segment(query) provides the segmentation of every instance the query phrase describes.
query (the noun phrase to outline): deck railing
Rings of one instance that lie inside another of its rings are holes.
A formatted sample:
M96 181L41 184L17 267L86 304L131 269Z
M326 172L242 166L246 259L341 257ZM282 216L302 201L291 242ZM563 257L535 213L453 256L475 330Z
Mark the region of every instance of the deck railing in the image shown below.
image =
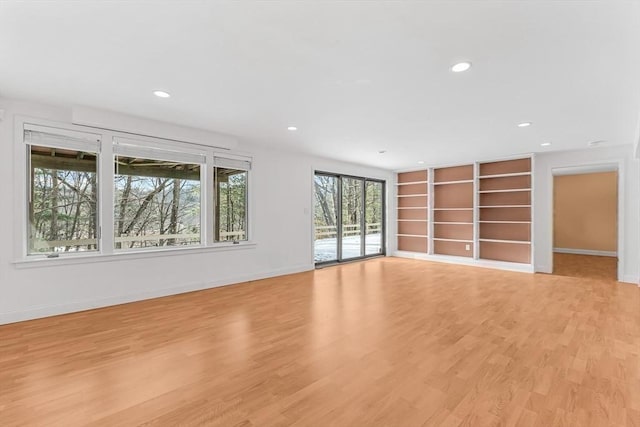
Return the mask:
M317 240L329 238L335 238L337 235L337 225L331 225L327 226L315 226L315 239ZM360 224L344 224L342 227L343 236L356 236L361 234L361 228ZM371 223L365 225L366 234L378 234L382 232L382 223Z

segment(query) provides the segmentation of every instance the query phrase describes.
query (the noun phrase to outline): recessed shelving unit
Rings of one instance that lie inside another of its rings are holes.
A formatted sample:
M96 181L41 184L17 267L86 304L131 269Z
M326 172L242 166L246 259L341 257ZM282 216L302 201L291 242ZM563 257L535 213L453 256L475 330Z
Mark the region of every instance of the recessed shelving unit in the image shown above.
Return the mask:
M479 213L478 217L479 229L479 258L483 259L527 264L531 264L531 206L532 202L531 169L531 157L512 160L482 163L478 165L479 175L478 193Z
M473 215L474 191L474 164L434 169L433 176L433 254L467 257L473 257L473 238L474 234Z
M422 170L397 174L397 242L398 250L423 253L428 253L428 170Z
M398 204L398 251L424 253L426 258L449 257L463 257L485 265L495 265L499 267L531 270L532 256L532 157L521 158L430 169L398 174L397 186ZM505 263L515 263L519 266L509 267Z

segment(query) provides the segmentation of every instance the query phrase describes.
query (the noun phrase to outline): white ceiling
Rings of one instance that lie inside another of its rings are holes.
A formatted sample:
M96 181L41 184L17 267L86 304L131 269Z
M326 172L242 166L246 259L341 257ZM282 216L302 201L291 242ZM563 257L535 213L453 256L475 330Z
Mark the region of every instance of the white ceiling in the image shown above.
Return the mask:
M640 108L640 4L636 1L476 1L407 2L317 1L223 2L180 1L172 2L0 2L0 96L35 99L51 103L86 105L233 134L252 142L392 169L416 168L418 160L438 164L540 151L586 148L589 141L604 140L613 145L634 143ZM472 61L473 67L466 73L452 74L448 67L461 60ZM151 94L156 88L171 92L171 99L158 99ZM530 128L517 128L517 122L532 121ZM297 132L286 131L291 124L300 128ZM550 140L552 147L539 146Z

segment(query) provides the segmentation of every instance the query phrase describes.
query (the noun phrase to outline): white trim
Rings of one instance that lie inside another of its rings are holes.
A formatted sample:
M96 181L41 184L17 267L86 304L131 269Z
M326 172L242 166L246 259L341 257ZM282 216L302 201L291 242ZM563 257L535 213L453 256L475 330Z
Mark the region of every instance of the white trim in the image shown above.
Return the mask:
M462 257L443 255L401 251L395 251L391 256L410 259L414 259L437 262L475 267L488 268L508 271L512 271L526 273L534 273L533 265L480 259L475 259L468 257Z
M409 185L420 184L426 184L429 182L427 181L412 181L414 182L409 182L397 183L394 185L399 186Z
M626 261L625 252L625 238L626 234L625 213L625 158L618 158L607 161L600 161L584 162L581 164L570 164L554 165L552 161L547 167L546 173L546 177L549 181L549 191L547 195L547 210L546 214L549 219L547 231L550 238L545 250L546 250L551 264L546 272L541 268L537 269L542 272L552 273L553 269L553 244L554 230L553 211L555 202L554 199L554 176L559 175L567 175L566 171L573 171L575 175L582 173L609 165L613 167L617 170L617 180L618 186L617 190L618 206L617 229L618 243L617 247L618 263L617 279L624 282Z
M602 164L593 164L581 166L566 167L554 168L553 172L553 176L577 175L597 173L614 172L618 171L617 165L610 163L604 163Z
M457 222L453 221L449 222L445 221L434 221L434 224L445 225L472 225L475 223L471 222Z
M515 172L513 173L497 174L491 175L487 175L479 176L479 179L484 179L501 178L508 177L523 176L527 176L532 175L532 172ZM482 162L485 163L495 163L493 162ZM518 159L514 159L512 160L516 160Z
M292 274L313 270L315 266L306 264L286 268L267 271L209 282L192 282L173 287L162 288L144 292L140 292L92 300L75 301L63 304L33 307L28 310L0 313L0 324L4 324L82 311L122 304L175 295L218 287L237 284L255 280L259 280L283 275Z
M17 269L28 268L33 268L93 263L131 260L155 257L168 256L175 256L185 254L203 253L247 249L251 249L255 248L257 244L252 242L241 242L234 244L226 242L216 243L210 246L199 245L150 249L145 248L124 250L119 250L110 254L100 253L96 251L80 253L65 253L58 257L50 258L43 255L31 255L27 258L13 261L12 263Z
M499 193L520 192L531 192L531 188L520 188L516 189L511 189L491 190L483 190L477 192L483 194L490 193Z
M523 244L531 244L531 241L508 240L500 239L490 239L480 238L479 241L482 242L504 243Z
M561 248L554 248L552 252L557 253L572 254L583 255L598 256L613 257L617 257L617 252L615 251L588 250L584 249Z

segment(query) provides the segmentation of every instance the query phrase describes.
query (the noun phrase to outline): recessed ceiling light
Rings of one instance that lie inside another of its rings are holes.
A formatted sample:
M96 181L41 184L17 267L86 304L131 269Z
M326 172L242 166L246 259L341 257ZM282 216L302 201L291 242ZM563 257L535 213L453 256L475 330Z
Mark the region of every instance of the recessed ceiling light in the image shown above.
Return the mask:
M425 162L421 160L421 161L416 162L419 164L424 164Z
M471 66L471 62L461 62L455 64L451 67L451 71L457 73L467 71Z
M541 143L541 146L545 147L550 146L553 144L550 142L543 142L545 143Z
M294 126L291 126L287 127L287 130L292 131L296 131L297 129L298 128Z
M386 150L380 150L379 149L378 154L385 154L386 152Z
M528 127L532 125L532 123L530 122L523 122L516 125L519 127Z
M168 98L171 96L168 92L160 90L156 90L152 93L156 96L162 98Z

